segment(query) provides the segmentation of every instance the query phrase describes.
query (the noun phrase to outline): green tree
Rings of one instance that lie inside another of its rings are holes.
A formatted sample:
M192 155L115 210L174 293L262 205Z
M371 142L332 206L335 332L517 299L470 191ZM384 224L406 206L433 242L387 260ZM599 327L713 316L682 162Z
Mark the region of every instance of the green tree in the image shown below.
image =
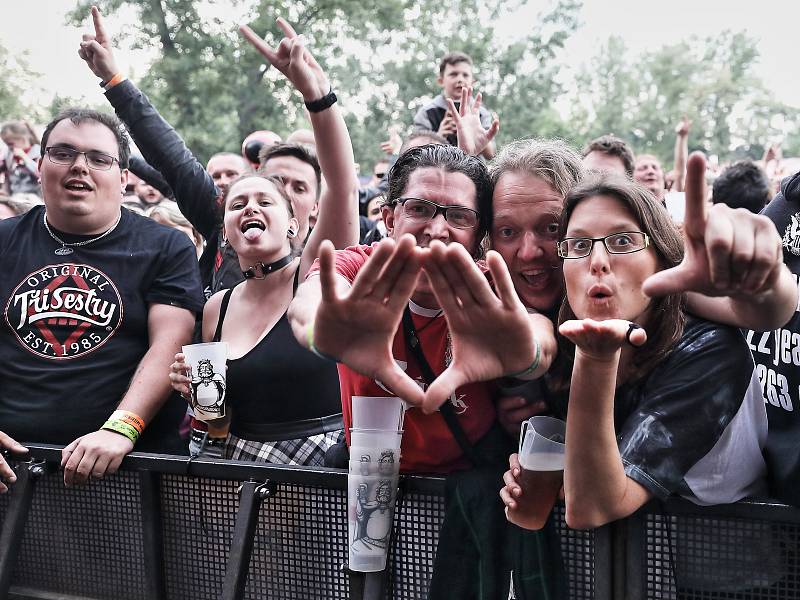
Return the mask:
M39 74L31 70L24 55L13 55L0 43L0 72L4 73L0 81L0 122L8 120L27 119L32 122L40 116L37 110L31 108L24 99L26 91L30 90Z
M508 44L497 41L494 24L500 14L518 7L520 2L457 0L387 0L375 6L355 0L275 0L230 0L231 12L248 11L250 25L270 43L277 43L279 32L273 21L283 15L309 38L309 46L335 83L352 135L357 160L368 165L380 156L379 146L391 122L410 126L415 109L437 92L435 69L440 56L450 49L460 49L473 55L487 106L501 114L501 140L537 132L543 135L559 133L563 127L551 104L560 91L554 79L558 68L554 57L577 25L578 0L560 0L539 22L525 39ZM126 6L136 10L139 26L121 34L129 36L135 47L152 47L154 39L160 46L160 55L139 83L159 110L171 122L202 161L220 149L235 150L246 135L255 129L271 129L283 135L307 124L299 99L274 70L264 68L263 58L243 41L230 23L202 17L202 7L217 4L209 0L82 0L71 16L74 23L83 20L93 2L109 15Z

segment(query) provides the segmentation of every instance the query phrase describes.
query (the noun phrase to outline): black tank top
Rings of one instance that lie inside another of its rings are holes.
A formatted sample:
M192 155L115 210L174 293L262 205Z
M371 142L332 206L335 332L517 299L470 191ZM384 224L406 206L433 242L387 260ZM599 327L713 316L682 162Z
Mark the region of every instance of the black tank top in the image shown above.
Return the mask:
M335 364L320 358L301 346L294 337L285 312L275 325L255 347L239 359L228 359L226 403L232 408L231 434L241 438L258 441L269 441L304 437L342 428L341 405L338 374ZM218 342L233 288L224 293L214 340ZM297 290L299 266L293 283Z

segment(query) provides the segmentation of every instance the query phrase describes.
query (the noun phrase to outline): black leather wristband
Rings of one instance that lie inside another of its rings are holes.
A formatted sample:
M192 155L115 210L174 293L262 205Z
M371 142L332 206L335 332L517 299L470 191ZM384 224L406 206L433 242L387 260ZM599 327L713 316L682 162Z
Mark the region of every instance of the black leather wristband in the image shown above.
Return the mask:
M309 112L315 113L320 112L330 107L337 101L337 97L331 88L328 94L318 99L311 102L305 102L305 105Z

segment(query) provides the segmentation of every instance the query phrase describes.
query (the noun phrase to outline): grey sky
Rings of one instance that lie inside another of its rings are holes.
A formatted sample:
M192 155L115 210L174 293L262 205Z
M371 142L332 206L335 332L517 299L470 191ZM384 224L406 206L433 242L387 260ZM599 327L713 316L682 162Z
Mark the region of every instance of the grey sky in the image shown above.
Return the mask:
M764 0L757 3L735 0L670 0L663 2L643 2L639 0L585 0L578 32L570 39L561 59L567 65L566 78L581 64L587 62L604 40L612 33L621 36L633 53L675 42L692 35L707 36L729 29L736 31L745 30L757 40L761 58L758 72L779 100L800 107L800 77L792 76L792 59L796 54L796 29L800 19L800 1ZM75 4L70 0L3 0L3 17L0 21L0 41L13 52L28 51L28 61L32 68L42 74L39 93L29 100L45 103L55 94L99 99L100 91L94 78L76 55L81 30L63 25L65 12ZM529 1L521 11L503 20L502 29L510 36L522 35L548 1ZM120 66L135 77L146 69L146 55L134 55L124 49L118 53ZM134 24L131 14L108 20L108 26L113 32ZM86 31L91 26L87 19Z

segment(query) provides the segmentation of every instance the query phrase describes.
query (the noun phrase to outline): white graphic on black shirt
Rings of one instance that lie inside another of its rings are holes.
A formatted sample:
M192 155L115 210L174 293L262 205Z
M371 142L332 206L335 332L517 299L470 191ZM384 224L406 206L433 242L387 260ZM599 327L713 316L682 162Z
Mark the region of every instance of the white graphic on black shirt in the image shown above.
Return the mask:
M787 226L782 239L784 248L795 256L800 256L800 215L797 213L792 216L790 221Z
M6 321L21 344L34 354L45 358L57 360L71 359L91 353L112 337L119 326L122 316L122 302L117 288L104 273L88 265L66 263L42 268L26 276L11 293L5 311Z

